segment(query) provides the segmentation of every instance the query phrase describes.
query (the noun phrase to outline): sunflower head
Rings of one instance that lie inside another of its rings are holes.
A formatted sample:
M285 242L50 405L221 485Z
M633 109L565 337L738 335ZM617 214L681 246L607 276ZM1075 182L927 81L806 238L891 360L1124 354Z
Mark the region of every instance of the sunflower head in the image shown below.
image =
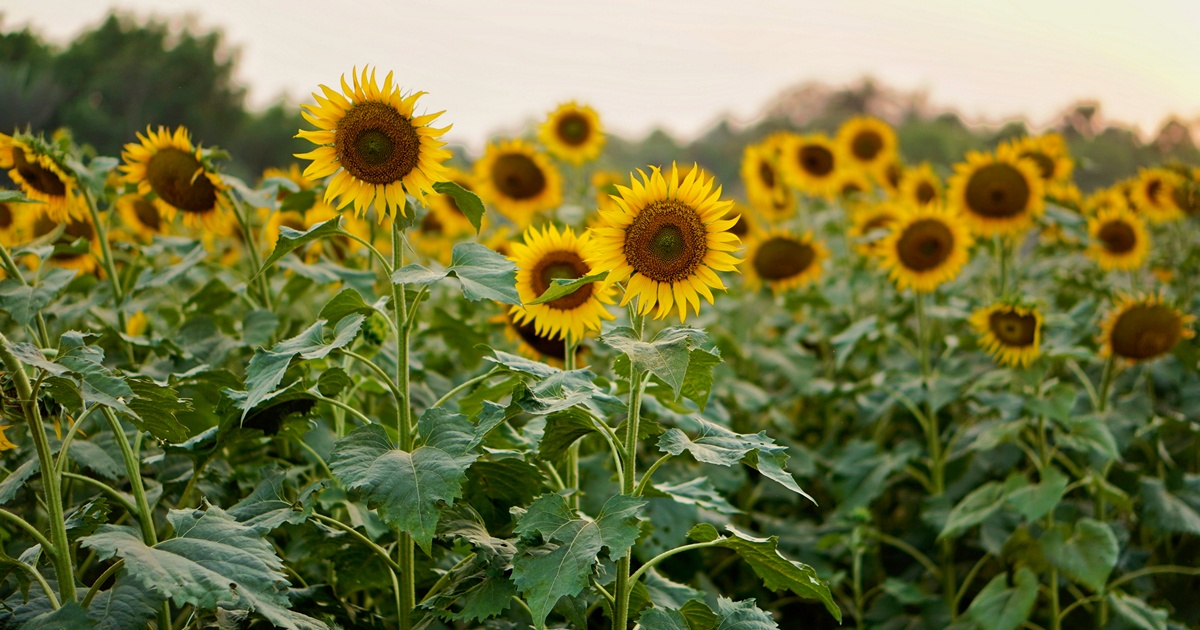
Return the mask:
M942 181L929 163L925 162L917 166L905 170L898 185L898 195L902 203L906 203L914 205L924 205L938 201L942 198L943 190Z
M182 213L185 225L214 227L226 202L223 192L226 188L210 162L207 152L192 144L188 130L181 126L173 133L163 126L155 130L147 128L147 135L137 134L140 142L127 144L122 154L125 164L121 169L124 173L124 181L137 186L138 194L153 199L161 214L168 222L174 219L177 212Z
M1177 202L1175 192L1177 188L1184 186L1186 180L1182 175L1165 168L1143 169L1130 188L1131 201L1135 209L1142 214L1152 223L1162 223L1179 220L1185 216L1183 210Z
M33 204L10 202L0 202L0 245L9 246L20 244L24 240L29 217L35 216L40 213L37 206L42 204Z
M879 171L895 161L897 150L897 142L894 130L885 122L877 118L860 116L852 118L844 123L837 134L837 140L847 161L867 171Z
M339 210L352 204L357 215L362 216L373 206L379 219L405 212L406 194L421 199L433 192L433 183L444 180L444 163L450 156L440 138L450 127L434 128L430 126L443 112L421 115L414 114L416 102L425 93L416 91L404 96L390 71L380 87L373 68L365 66L360 75L356 69L351 73L353 85L347 83L343 74L340 93L324 85L319 86L323 94L312 93L316 105L303 105L302 117L318 129L301 131L296 135L318 145L315 150L295 156L312 161L304 171L305 177L315 181L333 175L326 189L324 200L330 204L336 197Z
M136 193L128 193L117 198L116 205L117 211L123 225L143 242L149 242L154 236L170 233L170 223L165 219L154 201Z
M66 166L66 155L59 146L47 142L40 137L20 133L13 136L0 134L0 169L8 169L8 175L21 189L27 197L44 203L43 211L54 221L64 221L71 217L81 218L87 213L77 180Z
M779 166L787 182L792 186L809 195L831 198L837 193L838 169L842 167L844 159L840 154L840 147L823 134L789 136L789 141L782 149Z
M956 174L950 178L948 197L950 205L961 214L975 234L985 236L1019 234L1032 226L1034 221L1044 210L1044 183L1038 175L1035 163L1031 160L1019 157L1009 149L1002 147L995 154L969 153L967 162L955 166Z
M608 283L627 281L622 307L636 297L639 314L647 314L657 305L656 318L665 318L676 305L681 321L685 321L690 309L698 314L700 295L712 302L711 288L725 289L717 271L734 271L739 260L730 254L739 248L740 239L729 231L736 222L736 217L725 218L733 202L720 200L721 188L694 166L681 181L679 169L674 164L666 175L653 166L649 175L642 171L632 179L630 187L618 186L617 211L601 212L598 227L594 227L589 262L595 270L609 270Z
M745 268L748 283L752 286L759 286L765 282L774 292L779 293L812 283L820 277L823 264L830 254L822 242L814 240L811 231L799 237L787 231L774 229L753 239L749 244Z
M0 424L0 452L14 449L18 446L10 441L5 434L6 430L13 427L10 425L4 424Z
M835 177L837 181L833 187L838 197L843 200L855 200L871 193L874 187L872 179L867 172L857 168L846 168L840 170Z
M971 234L957 217L940 204L932 204L921 207L909 207L896 220L889 235L880 242L881 257L880 264L901 291L909 287L918 292L932 292L940 285L955 278L969 259L968 251L973 242Z
M1043 319L1041 313L1036 307L1023 305L1015 302L999 302L978 310L971 316L970 321L980 338L980 345L1002 365L1028 367L1040 352L1041 330Z
M1197 318L1192 315L1187 315L1165 303L1161 295L1153 294L1139 297L1122 296L1119 302L1107 315L1098 341L1101 345L1101 354L1105 357L1115 356L1128 364L1132 364L1154 360L1170 352L1180 340L1194 337L1195 333L1190 328Z
M578 165L594 160L600 155L606 141L597 113L590 107L573 101L561 105L549 114L538 130L539 139L551 154L567 162Z
M1050 133L1037 137L1022 137L1006 143L1005 147L1018 157L1028 159L1034 162L1037 168L1037 174L1045 183L1070 181L1074 163L1069 154L1065 141L1060 134Z
M589 247L589 233L576 236L569 226L560 232L553 224L541 229L531 228L525 232L523 243L513 243L511 259L517 266L517 290L524 305L512 307L510 315L517 324L533 324L537 333L553 339L579 341L589 332L599 332L602 320L615 318L606 310L606 304L613 304L614 287L610 284L596 283L586 284L571 294L543 304L530 304L550 288L555 279L575 279L591 274L593 269L584 259Z
M794 197L783 181L778 166L778 147L764 143L749 145L744 149L741 167L741 177L746 190L747 200L767 218L777 221L789 218L795 211Z
M881 254L883 240L890 232L892 226L902 214L901 207L891 203L878 203L861 205L851 213L851 225L847 231L847 235L855 245L856 250L864 256L871 257Z
M77 218L71 217L63 224L43 213L33 217L29 231L32 238L38 238L52 234L62 225L64 229L53 243L56 250L47 260L53 266L75 269L85 273L94 273L99 269L97 261L100 251L100 245L97 233L89 217ZM82 240L87 244L80 247L72 247L76 242Z
M1144 264L1150 251L1149 233L1142 218L1121 206L1099 210L1094 216L1088 218L1088 227L1090 242L1087 254L1097 262L1104 271L1137 269Z
M510 140L489 144L483 157L475 164L474 177L480 197L523 229L528 226L536 214L558 207L562 201L562 176L545 154L537 150L532 143L522 140Z

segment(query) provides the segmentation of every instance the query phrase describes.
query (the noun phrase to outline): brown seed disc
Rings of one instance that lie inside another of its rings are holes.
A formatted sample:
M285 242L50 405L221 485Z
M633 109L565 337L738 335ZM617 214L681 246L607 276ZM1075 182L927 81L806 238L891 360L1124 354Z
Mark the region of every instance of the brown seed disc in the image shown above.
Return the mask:
M193 154L173 147L158 149L147 164L147 178L154 193L168 204L184 212L205 213L215 209L217 202L217 191L212 182L203 174L196 174L203 167Z
M815 261L816 253L812 245L787 237L772 237L763 242L757 250L752 263L756 272L762 278L769 281L783 280L797 276L806 271Z
M399 182L418 166L420 154L420 139L410 120L390 105L373 101L356 103L337 124L334 143L339 162L352 176L366 183L381 185Z
M855 135L851 144L851 149L856 158L861 161L868 162L874 159L883 148L883 139L877 132L869 130L864 130Z
M493 164L491 171L492 183L499 192L509 198L519 200L531 199L538 196L546 189L547 183L546 175L534 160L528 156L520 153L508 153L499 156Z
M800 165L803 170L813 176L824 177L830 174L834 169L834 155L829 149L823 146L811 144L804 144L799 150L797 157Z
M14 216L12 208L8 203L0 203L0 230L4 230L10 228L14 222Z
M776 185L776 177L775 170L770 163L764 161L760 161L759 166L759 174L761 182L763 183L765 187L773 189Z
M932 184L926 181L923 181L918 184L916 191L916 198L920 204L927 204L933 201L937 198L937 190Z
M1021 153L1019 157L1027 158L1035 162L1039 169L1039 175L1044 180L1050 180L1054 174L1056 165L1054 160L1050 157L1043 153L1030 151L1032 152Z
M28 160L25 151L18 147L14 147L13 153L14 167L26 184L35 190L49 196L62 197L66 195L66 186L56 173L34 162Z
M1037 317L1033 314L1020 315L1015 309L996 310L989 315L988 324L990 332L1006 347L1030 347L1035 342L1037 329Z
M534 293L539 296L549 289L554 279L576 279L587 275L589 268L577 253L569 251L554 251L543 255L531 272ZM564 311L572 310L584 304L593 295L593 284L585 284L571 294L546 303L549 307Z
M575 113L569 113L559 118L556 128L556 133L559 140L568 146L577 147L583 145L590 139L592 132L590 122L585 116Z
M1134 249L1137 244L1137 236L1132 226L1123 220L1114 220L1103 223L1098 232L1098 237L1107 251L1116 254L1124 254Z
M153 203L140 196L131 201L135 216L141 225L155 232L161 231L161 218Z
M702 262L707 252L707 231L696 210L678 200L654 200L644 208L627 228L625 239L625 256L634 270L657 282L671 283L687 279Z
M967 209L974 214L985 217L1002 219L1016 217L1025 212L1031 197L1031 189L1022 172L1010 164L1002 163L993 163L984 166L973 173L967 183L965 194Z
M915 222L906 228L897 242L897 251L900 262L908 269L920 272L936 268L948 259L955 245L953 233L945 223L936 219L923 219Z
M1111 329L1111 345L1113 353L1121 357L1134 360L1144 360L1156 357L1169 352L1183 336L1182 319L1175 310L1161 304L1139 304L1131 307L1121 313Z

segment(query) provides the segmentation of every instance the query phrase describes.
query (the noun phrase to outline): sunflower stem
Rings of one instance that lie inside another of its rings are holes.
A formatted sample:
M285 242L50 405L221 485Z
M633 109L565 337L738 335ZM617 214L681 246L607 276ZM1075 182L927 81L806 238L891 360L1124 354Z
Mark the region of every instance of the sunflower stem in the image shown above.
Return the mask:
M397 430L400 449L406 452L412 452L414 439L412 434L409 361L411 325L409 320L415 319L417 313L408 311L404 284L391 283L389 272L388 282L392 285L395 328L397 332L397 354L395 374L395 387L402 400L397 400ZM415 590L415 548L413 539L409 533L401 531L398 535L397 561L400 568L399 575L398 614L400 630L410 630L412 626L412 612L416 605ZM403 233L398 217L393 216L391 224L392 230L392 270L403 268ZM406 199L403 216L410 216L413 210Z
M119 329L119 333L128 333L127 321L124 311L125 294L116 269L108 239L108 231L107 226L101 219L95 198L88 186L82 186L83 195L87 206L96 236L101 248L101 260L113 290ZM136 361L132 344L121 338L121 344L125 352L129 364L133 365Z
M915 298L915 308L917 319L917 341L924 394L924 420L921 424L926 436L932 491L934 497L944 496L945 491L945 453L942 447L938 421L932 402L931 373L928 322L925 310L926 293L917 291ZM954 572L953 559L954 552L953 543L948 537L941 541L943 593L953 621L958 615L955 597L957 589Z
M1003 299L1007 292L1009 259L1007 243L1005 239L998 235L994 237L994 245L998 261L999 272L998 287L998 298Z
M249 256L252 269L250 282L256 285L260 294L260 303L268 310L274 310L270 294L270 287L265 268L263 269L256 242L253 238L249 224L248 215L243 204L232 194L227 194L242 232L243 240ZM254 279L257 274L257 280Z
M629 398L626 423L626 433L623 446L624 450L622 478L622 494L633 496L636 492L636 469L637 443L642 395L643 373L631 364L629 382ZM617 563L616 598L613 621L613 630L625 630L628 626L629 604L632 591L630 577L632 545L626 549ZM639 340L643 337L644 317L631 309L630 314L633 327Z
M574 511L579 509L580 492L579 483L579 466L580 440L576 440L568 449L566 461L566 474L565 485L573 491L567 498L569 507ZM577 344L571 334L567 332L564 342L565 351L564 360L564 370L569 371L576 369L576 361L575 352Z

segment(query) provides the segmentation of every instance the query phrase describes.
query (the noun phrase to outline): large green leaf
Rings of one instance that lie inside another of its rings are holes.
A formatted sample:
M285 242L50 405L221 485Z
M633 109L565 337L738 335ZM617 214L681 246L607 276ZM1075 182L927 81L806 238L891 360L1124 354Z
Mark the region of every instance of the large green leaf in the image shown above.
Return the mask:
M127 570L120 570L111 589L97 593L87 610L88 619L94 624L94 628L108 630L123 630L146 627L147 622L154 617L159 609L160 598L129 576Z
M680 394L685 398L694 402L702 412L705 410L713 384L713 368L722 362L719 350L708 351L700 349L692 349L689 354L689 358L684 380L680 389Z
M777 549L778 538L774 536L767 538L752 537L731 526L726 527L732 536L721 536L713 525L701 524L694 527L688 534L689 538L702 542L715 542L717 546L733 550L749 564L767 587L776 591L787 589L802 598L819 600L840 624L842 617L841 612L825 582L820 579L813 568L805 564L787 559Z
M151 547L143 542L140 533L129 527L106 525L97 533L81 540L82 545L96 550L101 560L116 556L124 559L126 572L146 590L172 600L178 607L190 604L202 609L246 610L255 612L277 626L297 630L326 629L321 622L290 610L287 594L288 582L281 570L283 565L269 542L256 530L239 523L218 508L211 506L204 510L171 510L166 518L175 530L174 537Z
M771 615L757 607L753 599L738 601L719 596L717 600L717 608L715 612L698 599L689 601L680 609L647 608L638 619L638 626L644 630L774 630L778 627Z
M68 331L60 337L60 355L56 363L67 369L78 387L82 402L86 405L96 403L137 418L137 414L125 403L134 397L133 391L123 378L103 365L104 353L99 347L85 345L86 338L95 336L73 331Z
M1119 557L1119 544L1117 538L1106 524L1090 518L1082 518L1072 525L1056 524L1041 535L1040 541L1047 559L1067 577L1085 586L1095 592L1102 592Z
M161 385L146 377L131 377L126 380L134 396L127 406L137 414L127 417L139 430L148 432L160 440L173 443L183 442L189 438L188 430L176 419L176 414L190 412L192 408L190 399L180 398L176 389L166 385Z
M319 318L325 320L329 323L335 325L344 317L355 314L361 314L368 317L376 310L370 305L366 304L358 291L352 288L345 288L332 298L322 307Z
M1108 600L1114 612L1131 626L1140 630L1168 630L1168 620L1169 614L1167 610L1153 607L1146 603L1143 599L1117 592L1109 594Z
M346 234L340 227L341 216L339 216L313 226L308 230L303 232L295 230L286 226L279 226L279 236L274 249L262 266L255 274L255 278L275 263L294 250L307 244L322 238L338 235Z
M452 274L459 279L464 296L473 301L487 299L513 305L520 305L520 299L515 287L516 281L516 266L500 254L480 244L467 242L454 245L450 267L442 271L434 271L419 265L409 265L394 272L391 279L396 284L430 285Z
M336 443L328 463L334 474L349 489L361 490L370 507L377 509L380 517L388 524L411 534L418 545L428 553L437 526L439 504L452 504L461 496L466 471L478 457L471 452L478 443L475 429L465 417L438 409L430 409L421 419L423 444L410 453L397 449L381 425L364 425Z
M659 450L674 455L679 455L686 451L699 462L723 466L731 466L740 462L755 468L765 476L781 484L786 488L815 502L796 482L786 468L788 456L786 447L778 445L762 431L756 434L739 434L717 424L697 418L700 428L697 438L690 438L680 429L670 429L663 434L658 443Z
M938 538L953 538L962 532L981 523L1002 507L1007 497L1004 485L998 482L992 481L983 484L970 493L951 509L941 532Z
M1142 478L1140 485L1140 493L1145 509L1144 522L1159 531L1200 535L1200 514L1186 502L1168 491L1162 479Z
M627 356L634 371L638 373L649 372L671 387L675 397L679 398L687 376L691 351L705 342L707 338L702 330L689 327L668 327L660 332L649 342L641 341L633 329L625 327L619 327L601 336L600 340Z
M1028 619L1037 598L1038 578L1029 568L1021 568L1016 573L1013 587L1008 585L1009 573L1002 573L993 578L975 598L966 611L966 616L976 623L982 630L1016 630Z
M1006 498L1009 506L1031 523L1036 521L1052 511L1062 499L1069 481L1068 477L1055 467L1051 466L1043 471L1040 483L1017 489L1009 493Z
M690 505L724 514L737 514L741 512L729 503L714 486L708 478L701 476L685 482L673 483L659 483L652 486L653 490L671 498L679 503Z
M575 279L565 278L557 278L552 280L550 286L537 298L526 305L533 305L544 304L572 294L587 284L601 281L607 278L609 271L602 271Z
M471 544L476 552L469 562L461 564L446 575L446 586L421 604L422 608L433 610L444 619L465 622L477 622L499 614L510 607L517 592L516 586L506 574L516 549L509 541L491 536L478 513L468 506L459 504L445 510L439 528L439 537L462 540Z
M531 549L524 549L513 562L513 579L529 604L534 622L539 629L544 627L546 617L560 598L578 596L588 584L588 578L597 562L601 550L607 547L611 560L620 560L639 535L638 512L646 501L627 495L615 495L606 502L595 520L578 515L569 508L566 498L559 494L546 494L536 499L521 516L514 531L526 537L541 536L547 544Z
M192 249L182 257L180 261L161 270L146 269L141 274L136 282L134 290L139 291L150 288L159 288L169 285L206 258L208 253L203 243L196 243Z
M485 210L483 203L475 193L454 182L447 181L443 182L436 182L433 187L436 192L453 197L456 206L468 219L478 233L481 228L481 223Z
M315 494L323 487L320 481L306 487L294 501L285 498L291 491L288 487L286 475L277 470L269 470L264 473L264 478L249 495L230 508L228 514L246 526L254 528L265 534L285 524L300 524L307 520L311 514L315 503Z
M14 278L8 278L0 281L0 309L8 312L15 322L22 326L30 324L38 312L54 301L65 286L73 279L77 272L71 269L55 268L46 273L37 286L27 285Z

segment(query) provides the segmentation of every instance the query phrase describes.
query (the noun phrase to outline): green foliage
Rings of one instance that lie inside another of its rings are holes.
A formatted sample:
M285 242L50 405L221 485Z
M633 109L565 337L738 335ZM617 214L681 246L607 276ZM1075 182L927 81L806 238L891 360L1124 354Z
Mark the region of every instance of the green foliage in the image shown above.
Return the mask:
M516 266L499 254L477 243L459 243L453 248L450 266L443 271L432 271L420 265L408 265L396 271L392 276L392 282L396 284L430 285L452 274L460 281L463 294L467 299L475 301L487 299L515 305L521 303L515 287L516 279Z

